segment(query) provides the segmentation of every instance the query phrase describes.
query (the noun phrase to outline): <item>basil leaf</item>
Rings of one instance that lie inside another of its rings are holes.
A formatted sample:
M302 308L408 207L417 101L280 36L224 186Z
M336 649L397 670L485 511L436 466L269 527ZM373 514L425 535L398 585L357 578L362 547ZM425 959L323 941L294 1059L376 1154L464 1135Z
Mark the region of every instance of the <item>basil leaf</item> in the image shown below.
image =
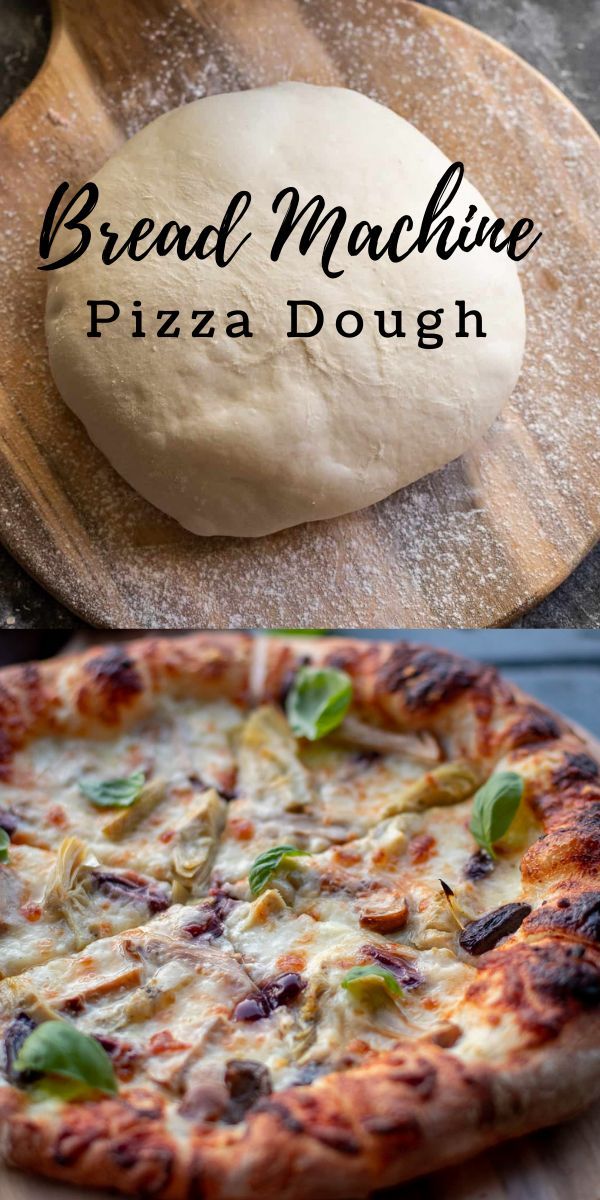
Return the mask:
M145 783L145 776L143 772L136 772L127 777L103 781L95 781L79 780L80 791L97 807L108 808L116 807L125 808L133 804L138 798Z
M270 636L321 636L329 632L327 629L311 629L307 628L293 629L278 628L264 631L266 633Z
M517 772L506 771L493 774L483 786L475 793L472 810L470 826L471 833L480 846L484 848L490 856L495 857L493 845L505 835L515 817L524 791L524 780Z
M0 863L7 863L9 860L10 837L4 829L0 829Z
M85 1098L94 1094L89 1092L82 1093L81 1085L78 1081L56 1076L38 1077L28 1088L30 1099L35 1103L42 1103L50 1099L65 1102Z
M286 712L289 724L294 734L313 740L321 738L341 724L349 708L352 697L352 681L346 672L333 668L319 668L303 667L298 672L286 700Z
M380 966L374 965L352 967L342 980L341 986L353 994L359 997L367 995L376 995L377 991L384 990L390 997L395 998L401 997L404 992L393 973Z
M307 852L288 845L282 845L271 848L259 855L251 867L248 878L250 889L253 895L259 895L265 888L282 863L288 858L305 855Z
M111 1061L103 1047L93 1038L82 1033L72 1025L60 1020L52 1020L40 1024L23 1042L14 1065L17 1072L31 1071L45 1076L44 1090L51 1093L53 1086L53 1078L57 1078L56 1093L64 1096L65 1091L64 1080L70 1080L70 1085L67 1089L69 1096L82 1096L94 1091L116 1095L117 1085Z

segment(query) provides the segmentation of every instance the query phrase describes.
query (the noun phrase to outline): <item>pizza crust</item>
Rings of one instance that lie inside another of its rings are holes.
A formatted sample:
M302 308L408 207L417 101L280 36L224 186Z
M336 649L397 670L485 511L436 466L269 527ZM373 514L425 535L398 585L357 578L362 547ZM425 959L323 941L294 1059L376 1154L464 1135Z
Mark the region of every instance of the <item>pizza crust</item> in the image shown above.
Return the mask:
M466 1157L496 1142L571 1116L600 1094L600 959L595 881L600 853L600 775L596 753L563 721L501 680L494 669L414 645L270 638L203 634L181 639L151 639L2 673L0 699L4 774L9 775L12 752L39 734L114 730L138 719L158 694L224 695L249 704L280 700L303 659L339 666L352 674L357 711L395 729L418 730L427 727L458 752L491 767L512 762L528 776L529 797L546 831L524 855L523 877L539 901L519 931L482 959L461 1011L461 1049L453 1049L453 1030L406 1042L360 1066L319 1078L309 1086L288 1087L260 1100L239 1125L198 1125L166 1114L162 1097L145 1088L120 1099L29 1109L25 1094L10 1086L0 1089L1 1151L8 1162L65 1181L174 1200L235 1200L358 1197Z
M363 1068L345 1073L342 1089L333 1075L307 1088L295 1088L260 1103L242 1126L172 1132L163 1120L160 1103L152 1105L146 1097L79 1105L72 1115L52 1113L34 1123L19 1106L14 1094L0 1098L0 1116L4 1125L3 1154L12 1165L35 1170L51 1178L83 1186L110 1187L127 1194L163 1197L167 1200L198 1200L205 1195L223 1200L260 1195L267 1200L298 1200L311 1195L323 1200L351 1200L461 1160L503 1140L573 1116L599 1094L599 1023L578 1019L553 1044L514 1056L504 1069L466 1068L454 1054L430 1044L393 1052ZM568 1068L568 1088L561 1083Z

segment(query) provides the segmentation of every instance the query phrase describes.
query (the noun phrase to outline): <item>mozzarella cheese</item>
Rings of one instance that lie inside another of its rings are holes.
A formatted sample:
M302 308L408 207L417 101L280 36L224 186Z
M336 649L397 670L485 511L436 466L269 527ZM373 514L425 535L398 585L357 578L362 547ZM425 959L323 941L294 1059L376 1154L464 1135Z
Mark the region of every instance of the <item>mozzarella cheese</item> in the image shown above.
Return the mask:
M11 836L9 862L0 866L0 1023L6 1037L17 1014L72 1021L107 1046L123 1088L147 1083L163 1091L175 1111L220 1112L230 1063L259 1063L274 1088L298 1082L344 1061L356 1061L399 1040L427 1035L460 1015L462 1000L476 967L458 948L459 925L521 895L520 857L539 831L525 808L500 848L495 868L467 869L477 847L469 830L471 799L423 808L422 795L434 796L424 766L399 753L368 756L326 740L308 746L296 741L281 711L268 705L247 715L231 703L165 699L136 727L114 738L38 739L17 756L14 779L0 790L0 809ZM119 811L96 808L80 790L79 782L123 777L142 771L154 789L151 803ZM282 860L259 897L250 895L247 875L258 854L282 843L303 850L303 856ZM377 969L363 990L344 986L355 967ZM440 879L454 892L452 908L442 890ZM478 1043L472 1031L464 1036L476 1056Z

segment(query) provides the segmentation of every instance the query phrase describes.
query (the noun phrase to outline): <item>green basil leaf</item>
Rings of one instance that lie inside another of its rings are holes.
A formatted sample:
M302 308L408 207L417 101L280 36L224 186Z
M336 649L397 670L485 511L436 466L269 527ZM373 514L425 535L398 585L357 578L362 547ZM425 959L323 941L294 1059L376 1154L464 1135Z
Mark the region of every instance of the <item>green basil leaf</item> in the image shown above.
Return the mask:
M472 810L470 828L473 838L494 858L493 845L505 835L515 817L523 795L525 781L517 772L505 771L493 774L481 788L475 793Z
M374 965L365 965L351 968L342 980L341 986L357 997L374 997L382 990L393 998L401 997L404 992L393 973L380 966Z
M9 860L10 837L4 829L0 829L0 863L7 863Z
M143 772L136 772L127 777L103 781L97 781L79 780L80 790L95 806L105 808L126 808L133 804L138 798L145 783L145 776Z
M286 700L286 712L289 724L294 734L313 740L321 738L341 724L349 708L352 697L352 681L346 672L333 668L321 668L303 667L298 672Z
M250 889L253 895L257 895L261 893L284 861L289 858L305 855L307 852L288 845L282 845L271 848L259 855L251 867L248 878Z
M308 629L310 628L292 629L278 628L264 631L270 636L321 636L329 632L328 630L324 629Z
M25 1039L14 1064L18 1072L32 1071L45 1077L43 1087L46 1092L52 1092L52 1079L57 1078L56 1093L65 1096L64 1080L71 1081L67 1090L69 1097L80 1096L95 1092L116 1095L117 1085L111 1061L103 1047L93 1038L82 1033L72 1025L60 1020L52 1020L41 1024Z
M55 1076L39 1077L28 1086L28 1092L31 1100L35 1103L41 1103L49 1099L67 1102L78 1099L82 1099L93 1094L87 1091L84 1094L81 1090L81 1085L78 1081Z

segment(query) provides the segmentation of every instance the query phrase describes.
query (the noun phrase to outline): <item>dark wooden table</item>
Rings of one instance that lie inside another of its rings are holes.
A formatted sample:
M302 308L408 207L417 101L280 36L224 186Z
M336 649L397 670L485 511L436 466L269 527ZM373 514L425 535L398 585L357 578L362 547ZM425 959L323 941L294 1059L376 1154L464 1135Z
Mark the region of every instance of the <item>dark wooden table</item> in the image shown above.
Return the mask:
M505 0L433 0L432 6L478 27L516 51L558 85L596 126L600 126L600 92L597 86L597 65L600 60L600 0ZM50 29L47 0L0 0L0 111L4 110L35 74L44 56ZM0 552L0 628L41 629L70 629L82 626L79 620L35 583L1 547ZM596 548L564 584L517 624L524 627L600 628L600 546Z

